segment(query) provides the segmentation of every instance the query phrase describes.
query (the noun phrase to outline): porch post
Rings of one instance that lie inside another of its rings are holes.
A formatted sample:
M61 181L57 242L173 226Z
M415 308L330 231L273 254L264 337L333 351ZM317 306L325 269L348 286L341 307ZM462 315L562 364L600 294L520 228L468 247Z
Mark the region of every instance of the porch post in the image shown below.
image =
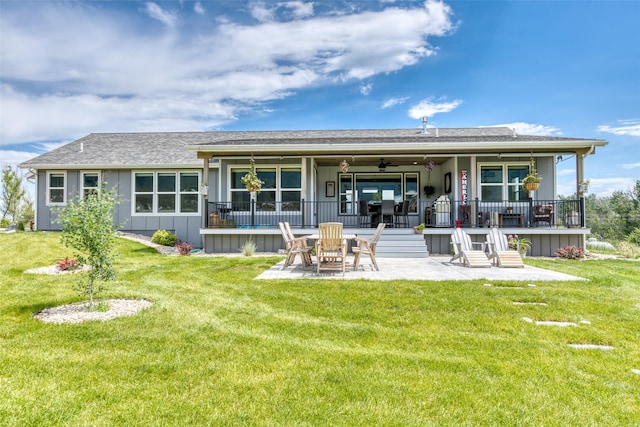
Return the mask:
M201 185L201 188L208 190L203 192L203 206L202 208L203 214L201 222L203 228L207 228L209 226L208 197L209 173L209 159L210 158L206 157L202 160L204 161L203 174ZM205 234L201 234L201 247L205 250Z
M469 200L477 201L471 204L471 214L470 223L471 227L477 227L478 211L478 204L476 183L477 171L476 156L472 155L470 158L470 172L467 178L469 182L470 194Z
M580 195L580 183L584 181L584 155L580 153L576 153L576 195L579 199Z
M584 159L586 155L581 153L576 153L576 196L578 200L580 216L580 224L583 229L586 223L585 218L586 218L585 207L583 196L582 191L581 193L580 183L584 181Z

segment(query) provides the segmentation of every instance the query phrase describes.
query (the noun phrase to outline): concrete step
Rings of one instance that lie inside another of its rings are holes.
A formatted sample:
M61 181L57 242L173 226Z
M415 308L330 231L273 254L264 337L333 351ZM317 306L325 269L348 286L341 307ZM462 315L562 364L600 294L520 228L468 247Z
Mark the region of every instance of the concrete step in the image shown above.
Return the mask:
M412 228L385 228L378 243L376 250L376 257L387 258L427 258L429 254L423 234L416 234ZM372 237L375 231L374 229L358 229L356 234L361 237L368 238Z

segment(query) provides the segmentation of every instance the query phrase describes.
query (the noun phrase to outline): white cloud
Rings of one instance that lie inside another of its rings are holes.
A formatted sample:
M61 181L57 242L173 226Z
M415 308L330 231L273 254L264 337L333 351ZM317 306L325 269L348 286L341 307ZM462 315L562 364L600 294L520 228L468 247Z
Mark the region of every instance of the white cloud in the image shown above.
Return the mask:
M203 15L205 14L205 10L201 2L199 1L195 2L195 3L193 7L194 11L198 14Z
M366 96L370 94L372 89L372 85L370 84L361 84L359 88L359 90L361 94Z
M434 114L450 112L459 106L462 102L462 100L456 100L448 102L441 98L439 99L429 98L422 101L418 104L410 108L408 112L409 116L414 119L419 119L423 117L432 117Z
M517 134L524 135L552 136L556 136L563 135L559 128L552 126L543 125L539 124L534 124L522 122L512 122L514 123L509 123L486 126L478 126L481 127L507 127L515 130Z
M172 13L165 10L157 4L152 2L147 2L144 11L151 17L163 23L167 26L171 28L175 27L177 21L177 17L175 13Z
M635 185L636 180L632 178L622 177L614 177L610 178L590 178L589 192L595 194L600 197L611 195L615 191L624 191L622 192L630 191Z
M617 135L640 136L640 119L633 119L629 120L623 120L619 121L620 125L618 126L614 126L604 125L598 126L598 131L601 132L611 133Z
M631 169L640 168L640 162L637 163L623 164L620 166L624 169Z
M146 3L145 13L174 30L160 34L140 25L136 18L107 7L108 3L75 3L41 2L28 9L28 26L21 3L11 3L12 7L4 7L0 19L3 41L0 47L3 60L2 72L0 138L3 144L28 141L74 138L90 132L123 131L201 130L219 126L253 110L262 111L264 102L284 98L299 90L396 71L436 52L427 41L428 36L444 36L453 29L450 7L435 0L413 8L388 7L378 11L314 16L309 4L296 1L278 4L279 8L306 19L250 25L236 23L226 16L206 31L178 25L179 15L152 2ZM38 86L28 87L23 82L39 82Z
M407 97L397 97L393 98L390 98L384 101L381 107L383 109L385 109L393 107L397 105L400 105L406 102L409 98Z
M576 171L575 169L564 169L562 170L558 170L557 174L559 177L562 176L571 176L575 177Z

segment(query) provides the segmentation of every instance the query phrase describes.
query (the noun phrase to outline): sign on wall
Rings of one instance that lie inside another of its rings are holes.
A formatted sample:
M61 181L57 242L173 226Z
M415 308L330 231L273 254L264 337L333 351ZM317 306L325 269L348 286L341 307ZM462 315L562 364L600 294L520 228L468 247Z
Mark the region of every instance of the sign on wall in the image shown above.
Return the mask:
M462 205L467 205L469 196L468 191L468 177L467 170L462 168L461 173L461 195Z

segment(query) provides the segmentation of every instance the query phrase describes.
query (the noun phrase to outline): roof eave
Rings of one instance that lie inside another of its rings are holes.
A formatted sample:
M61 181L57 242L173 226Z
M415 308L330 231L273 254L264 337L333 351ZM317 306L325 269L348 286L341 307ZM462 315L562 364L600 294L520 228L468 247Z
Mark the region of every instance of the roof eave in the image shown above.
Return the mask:
M299 144L288 144L200 145L185 146L189 150L204 153L214 153L220 155L229 154L237 155L243 153L252 154L295 153L303 155L326 154L355 154L388 152L397 153L416 153L449 152L457 154L466 152L470 154L503 151L528 153L539 151L563 153L569 150L579 152L586 151L593 147L601 147L607 145L607 141L601 140L589 140L563 141L553 140L531 141L514 139L513 141L469 142L444 141L432 142L408 143L388 145L350 143L336 144L331 143L307 145ZM525 143L526 145L518 146Z

